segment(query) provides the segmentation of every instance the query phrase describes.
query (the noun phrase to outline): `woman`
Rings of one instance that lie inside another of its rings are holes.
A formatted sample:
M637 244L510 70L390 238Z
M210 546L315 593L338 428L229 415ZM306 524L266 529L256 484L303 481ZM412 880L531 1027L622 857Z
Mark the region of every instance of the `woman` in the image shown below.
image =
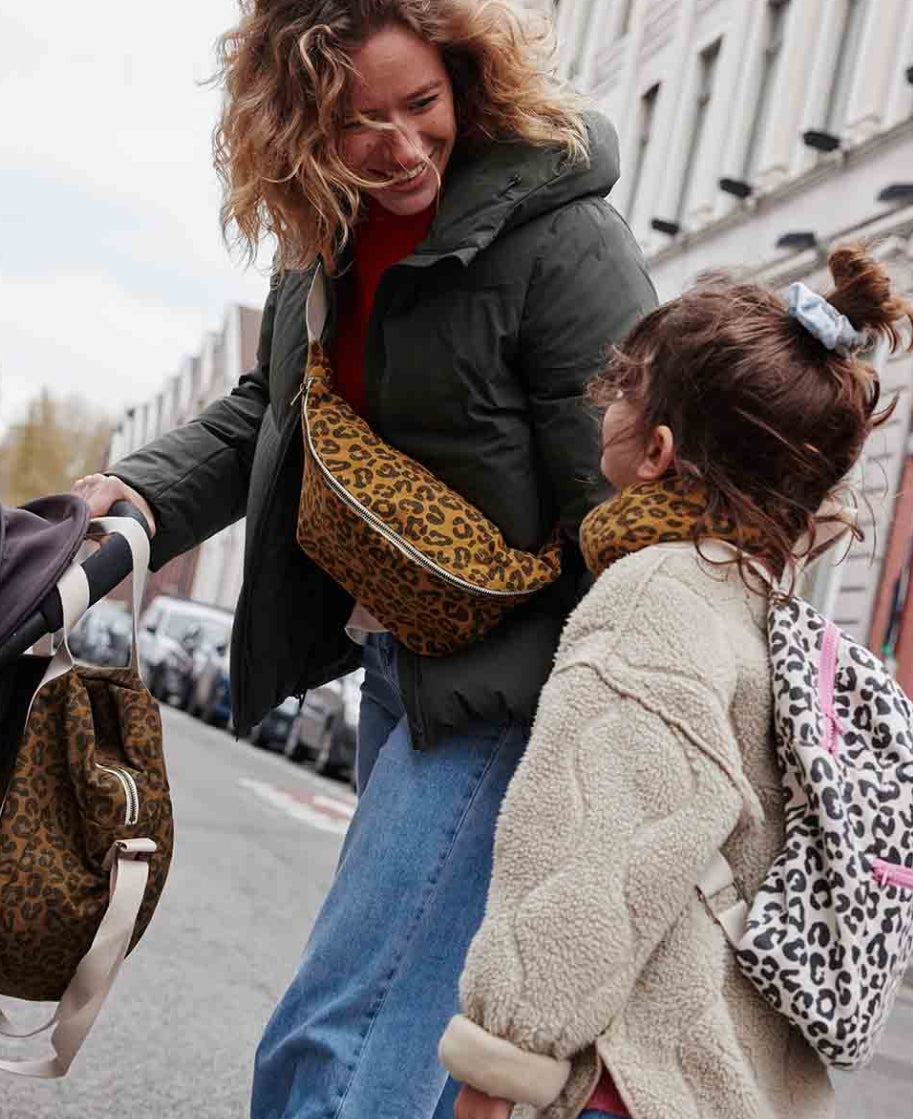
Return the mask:
M234 720L240 734L282 697L320 684L365 662L357 771L360 799L335 878L299 968L266 1031L257 1059L252 1112L255 1119L348 1119L450 1116L456 1091L436 1061L436 1040L457 1005L456 981L466 947L482 917L497 806L522 752L564 619L578 597L583 569L575 537L581 516L600 499L591 427L580 397L609 345L655 304L654 292L626 225L604 199L618 175L615 133L598 115L584 115L542 74L540 44L505 4L454 0L256 0L222 44L227 100L216 143L216 161L227 185L223 215L252 253L265 232L277 238L277 267L264 313L257 368L196 420L76 487L97 511L121 495L141 499L157 522L152 564L160 565L242 515L248 516L245 577L232 640ZM339 391L383 439L419 461L497 524L511 546L535 552L560 524L564 537L563 575L478 642L450 657L422 657L399 645L307 558L295 543L302 460L298 396L307 342L306 317L334 362Z

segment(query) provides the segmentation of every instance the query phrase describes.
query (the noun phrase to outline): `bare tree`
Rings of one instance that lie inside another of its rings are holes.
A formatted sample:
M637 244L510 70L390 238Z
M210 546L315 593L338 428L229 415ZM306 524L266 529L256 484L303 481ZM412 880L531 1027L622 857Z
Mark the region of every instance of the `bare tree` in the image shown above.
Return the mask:
M75 477L101 469L110 436L111 425L107 418L94 411L81 397L56 398L44 388L28 405L25 417L21 422L11 425L0 440L0 497L6 504L17 505L43 495L68 491Z

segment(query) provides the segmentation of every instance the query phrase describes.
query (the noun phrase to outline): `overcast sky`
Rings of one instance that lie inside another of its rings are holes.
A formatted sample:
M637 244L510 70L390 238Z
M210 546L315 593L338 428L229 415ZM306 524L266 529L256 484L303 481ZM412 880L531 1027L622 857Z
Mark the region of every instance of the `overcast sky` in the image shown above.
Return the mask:
M42 385L61 395L76 391L115 418L128 403L143 399L178 368L182 354L198 351L204 331L219 328L227 301L261 305L268 284L264 276L231 260L221 241L218 219L219 190L209 153L209 136L218 108L218 94L197 84L214 69L214 39L237 20L236 0L163 0L145 7L111 0L45 0L29 4L4 4L0 13L0 429L16 417Z

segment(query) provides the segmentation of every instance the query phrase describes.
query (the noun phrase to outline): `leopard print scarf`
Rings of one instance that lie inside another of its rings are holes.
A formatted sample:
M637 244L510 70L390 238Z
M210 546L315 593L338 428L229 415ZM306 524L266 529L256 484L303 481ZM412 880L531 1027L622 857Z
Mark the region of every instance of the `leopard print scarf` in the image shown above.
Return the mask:
M655 482L639 483L626 488L590 512L581 524L580 543L585 561L590 571L597 576L615 561L627 555L657 543L691 541L694 526L707 509L706 492L700 488L685 491L679 477L670 477ZM744 546L744 539L737 531L733 521L713 523L706 535Z

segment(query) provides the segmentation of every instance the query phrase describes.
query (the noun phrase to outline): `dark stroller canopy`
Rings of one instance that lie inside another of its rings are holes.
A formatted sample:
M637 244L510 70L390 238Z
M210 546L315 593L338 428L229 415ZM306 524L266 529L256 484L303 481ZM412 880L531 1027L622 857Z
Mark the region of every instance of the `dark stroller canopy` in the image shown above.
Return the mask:
M6 641L40 605L71 563L85 538L89 521L88 507L82 499L72 495L57 495L39 499L19 507L0 506L0 644Z

